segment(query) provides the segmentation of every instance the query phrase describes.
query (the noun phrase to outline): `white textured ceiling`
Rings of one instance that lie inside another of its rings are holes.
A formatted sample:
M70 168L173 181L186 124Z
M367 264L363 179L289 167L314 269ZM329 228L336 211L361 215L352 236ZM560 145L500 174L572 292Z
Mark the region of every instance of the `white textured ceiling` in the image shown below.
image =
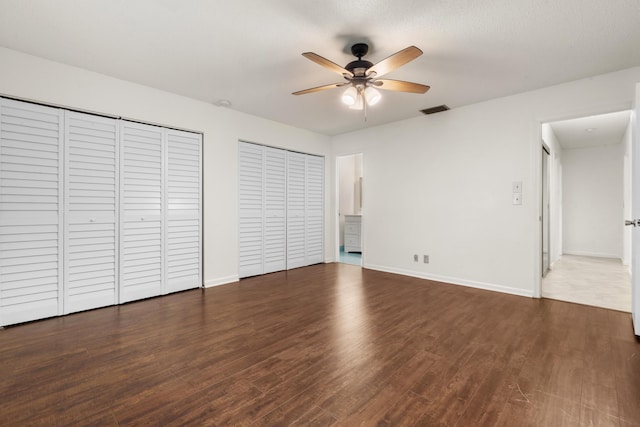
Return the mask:
M627 111L617 112L568 120L553 122L550 124L558 141L562 148L566 149L581 148L605 145L611 145L621 143L630 122L631 112Z
M418 110L441 104L454 107L640 65L640 0L463 0L447 1L425 0L89 0L0 0L0 45L12 49L206 101L229 99L237 110L330 135L420 115ZM348 51L352 43L365 41L371 45L367 58L374 63L412 44L425 51L421 57L386 76L431 85L431 90L424 95L384 92L383 101L369 111L368 121L364 123L361 112L349 110L340 104L340 89L299 96L290 95L293 91L340 81L340 77L302 57L301 52L312 51L344 66L353 58Z

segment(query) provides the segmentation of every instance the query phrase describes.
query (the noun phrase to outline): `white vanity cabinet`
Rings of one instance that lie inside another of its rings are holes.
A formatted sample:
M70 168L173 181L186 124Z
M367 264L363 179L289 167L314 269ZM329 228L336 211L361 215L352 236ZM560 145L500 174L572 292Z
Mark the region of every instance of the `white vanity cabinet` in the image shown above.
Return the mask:
M344 230L344 249L345 253L352 252L362 252L362 240L361 229L362 215L345 215Z

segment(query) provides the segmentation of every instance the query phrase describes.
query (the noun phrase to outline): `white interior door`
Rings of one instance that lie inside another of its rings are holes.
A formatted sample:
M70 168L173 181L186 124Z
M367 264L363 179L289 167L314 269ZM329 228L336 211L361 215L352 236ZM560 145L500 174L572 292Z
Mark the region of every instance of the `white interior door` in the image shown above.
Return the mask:
M324 262L324 157L308 155L306 159L306 200L305 213L306 225L305 229L306 235L306 264L308 265L320 263Z
M640 82L636 86L635 105L632 114L632 160L631 164L632 172L632 214L635 221L640 220L640 116ZM633 227L632 238L632 315L635 334L640 336L640 226Z
M117 169L118 147L118 127L117 120L67 111L65 115L65 227L64 314L68 313L116 304L117 300L117 262L118 258L117 235L118 203L117 199L118 179Z
M287 155L287 263L287 269L296 268L307 265L306 260L306 242L305 221L306 199L306 155L300 153L288 152Z
M263 218L264 236L263 253L264 273L286 270L286 150L265 147L264 156L264 213Z
M0 99L0 325L18 323L62 314L62 254L63 232L62 216L63 206L63 167L62 142L64 121L62 110L10 100Z
M166 219L167 223L165 261L166 292L174 292L198 287L202 284L201 275L201 149L202 136L198 134L167 129L166 154L167 159L166 188L166 198L167 202Z
M264 172L263 168L264 158L264 147L254 144L240 142L238 156L239 178L239 278L263 274L263 246Z
M120 303L163 294L164 225L163 129L159 127L124 121L121 124L120 198Z

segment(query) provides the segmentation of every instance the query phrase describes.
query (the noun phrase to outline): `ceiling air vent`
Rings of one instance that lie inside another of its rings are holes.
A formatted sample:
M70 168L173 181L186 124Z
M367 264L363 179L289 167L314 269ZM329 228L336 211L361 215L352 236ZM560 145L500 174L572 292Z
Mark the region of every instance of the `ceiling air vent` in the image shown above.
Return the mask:
M420 110L422 113L427 115L436 113L449 110L450 109L447 105L443 104L444 105L441 105Z

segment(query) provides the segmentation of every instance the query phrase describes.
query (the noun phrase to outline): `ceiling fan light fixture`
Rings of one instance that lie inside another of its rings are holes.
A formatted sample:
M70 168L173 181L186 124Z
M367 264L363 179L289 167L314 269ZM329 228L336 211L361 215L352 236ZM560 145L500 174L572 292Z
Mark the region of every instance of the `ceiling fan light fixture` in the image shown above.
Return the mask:
M359 94L357 98L355 103L353 105L349 106L350 109L355 110L363 110L364 108L364 98Z
M418 47L410 46L397 52L375 64L363 58L368 52L368 45L364 43L355 43L350 50L357 59L343 67L313 52L306 52L301 54L306 58L343 77L347 82L334 83L294 92L293 95L301 95L345 86L349 86L343 93L341 97L342 103L355 110L363 110L366 122L368 107L373 106L380 102L382 95L374 86L385 90L424 94L430 87L425 85L398 80L378 79L380 77L415 59L423 53Z
M350 86L343 94L342 97L342 101L345 105L352 106L356 104L358 100L359 94L357 90L354 86Z
M373 106L377 104L381 99L382 97L380 92L376 89L372 87L367 87L365 90L365 96L367 103L369 106Z

